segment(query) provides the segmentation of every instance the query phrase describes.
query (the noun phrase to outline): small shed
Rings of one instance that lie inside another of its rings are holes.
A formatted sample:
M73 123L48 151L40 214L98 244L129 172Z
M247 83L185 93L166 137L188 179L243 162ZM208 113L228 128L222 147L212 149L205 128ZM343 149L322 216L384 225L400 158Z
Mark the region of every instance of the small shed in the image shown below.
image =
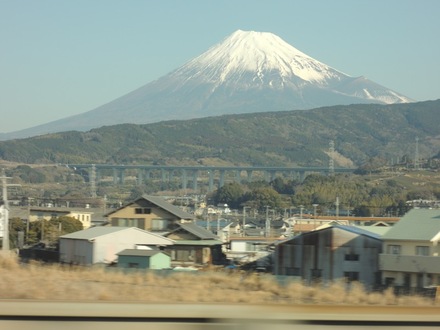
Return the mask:
M156 269L154 270L171 268L171 260L170 256L162 251L158 250L132 249L126 249L116 254L118 255L118 267L125 268L148 269Z

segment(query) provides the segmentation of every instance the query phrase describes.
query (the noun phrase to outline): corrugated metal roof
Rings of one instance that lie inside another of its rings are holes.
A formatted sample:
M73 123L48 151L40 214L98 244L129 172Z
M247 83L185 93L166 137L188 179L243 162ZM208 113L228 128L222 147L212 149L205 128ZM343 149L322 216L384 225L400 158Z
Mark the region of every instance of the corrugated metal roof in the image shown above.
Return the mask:
M392 227L386 226L356 226L354 227L360 228L367 231L374 233L381 237Z
M380 234L355 226L337 225L333 225L330 227L337 228L348 231L355 234L360 235L366 236L377 239L381 239L381 235L378 235Z
M152 241L157 241L157 239L165 245L167 244L171 245L175 242L168 238L161 235L158 235L154 233L134 227L106 227L98 226L96 227L92 227L88 229L83 230L61 236L59 238L77 239L90 240L102 236L121 231L131 231L135 230L143 233L150 236Z
M390 228L388 232L382 237L385 240L414 240L429 241L440 232L440 210L428 209L412 209L402 217L400 221Z
M118 209L113 210L104 216L108 216L119 210L120 210L140 200L140 199L144 199L170 213L181 219L186 220L193 220L195 217L191 214L172 204L168 202L163 198L159 196L145 195L141 195L143 196L139 198L118 208Z
M116 232L130 229L130 227L107 227L100 226L96 227L92 227L88 229L83 230L60 236L60 238L79 239L89 239L87 240L93 239L97 237L110 234Z

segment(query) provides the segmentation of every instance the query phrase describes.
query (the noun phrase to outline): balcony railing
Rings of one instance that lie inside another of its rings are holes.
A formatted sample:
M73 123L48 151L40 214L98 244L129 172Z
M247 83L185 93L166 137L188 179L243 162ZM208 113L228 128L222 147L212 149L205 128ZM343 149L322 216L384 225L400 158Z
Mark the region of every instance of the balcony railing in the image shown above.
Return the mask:
M397 271L402 272L431 273L440 273L440 257L426 256L408 255L386 254L379 254L379 267L381 271Z

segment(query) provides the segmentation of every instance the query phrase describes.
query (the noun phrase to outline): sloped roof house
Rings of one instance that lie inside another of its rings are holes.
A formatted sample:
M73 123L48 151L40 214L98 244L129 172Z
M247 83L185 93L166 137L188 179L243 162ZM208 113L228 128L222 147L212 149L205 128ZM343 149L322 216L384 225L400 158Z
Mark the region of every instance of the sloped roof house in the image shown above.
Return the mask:
M176 228L178 223L185 222L192 222L195 216L170 203L160 196L142 195L142 196L106 214L111 226L128 227L135 227L154 232L168 232Z
M336 224L302 234L277 244L275 250L275 274L296 276L307 281L330 281L342 278L352 281L359 281L368 287L380 285L380 277L378 260L382 247L382 242L379 235L357 227L340 225Z
M440 285L440 209L412 209L402 217L400 221L390 228L382 237L384 248L379 260L383 283L387 286L392 286L399 287L405 290L421 289L435 285Z

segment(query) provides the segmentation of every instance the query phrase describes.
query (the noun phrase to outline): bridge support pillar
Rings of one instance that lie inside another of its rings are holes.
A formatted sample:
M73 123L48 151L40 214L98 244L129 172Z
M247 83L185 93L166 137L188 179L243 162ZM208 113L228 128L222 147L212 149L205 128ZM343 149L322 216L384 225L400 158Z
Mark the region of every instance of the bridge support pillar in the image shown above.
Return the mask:
M165 169L161 169L161 189L164 190L166 185L166 174L167 174Z
M246 171L247 175L247 181L249 182L253 181L252 180L253 171L252 170L248 170Z
M142 185L143 183L143 174L144 176L143 170L139 168L138 170L137 168L137 185Z
M220 170L219 188L223 187L225 183L225 170Z
M199 170L194 170L193 173L193 190L196 192L198 188L198 180Z
M181 174L182 185L182 189L186 190L187 188L188 179L187 178L187 173L186 169L182 169Z
M125 169L120 169L120 173L119 180L120 178L120 183L123 184L125 183Z
M118 184L118 172L116 168L113 168L113 184Z
M208 189L209 192L212 192L214 188L214 170L209 170L208 173L209 178Z
M235 173L235 182L240 183L241 183L241 172L240 170L236 170Z

